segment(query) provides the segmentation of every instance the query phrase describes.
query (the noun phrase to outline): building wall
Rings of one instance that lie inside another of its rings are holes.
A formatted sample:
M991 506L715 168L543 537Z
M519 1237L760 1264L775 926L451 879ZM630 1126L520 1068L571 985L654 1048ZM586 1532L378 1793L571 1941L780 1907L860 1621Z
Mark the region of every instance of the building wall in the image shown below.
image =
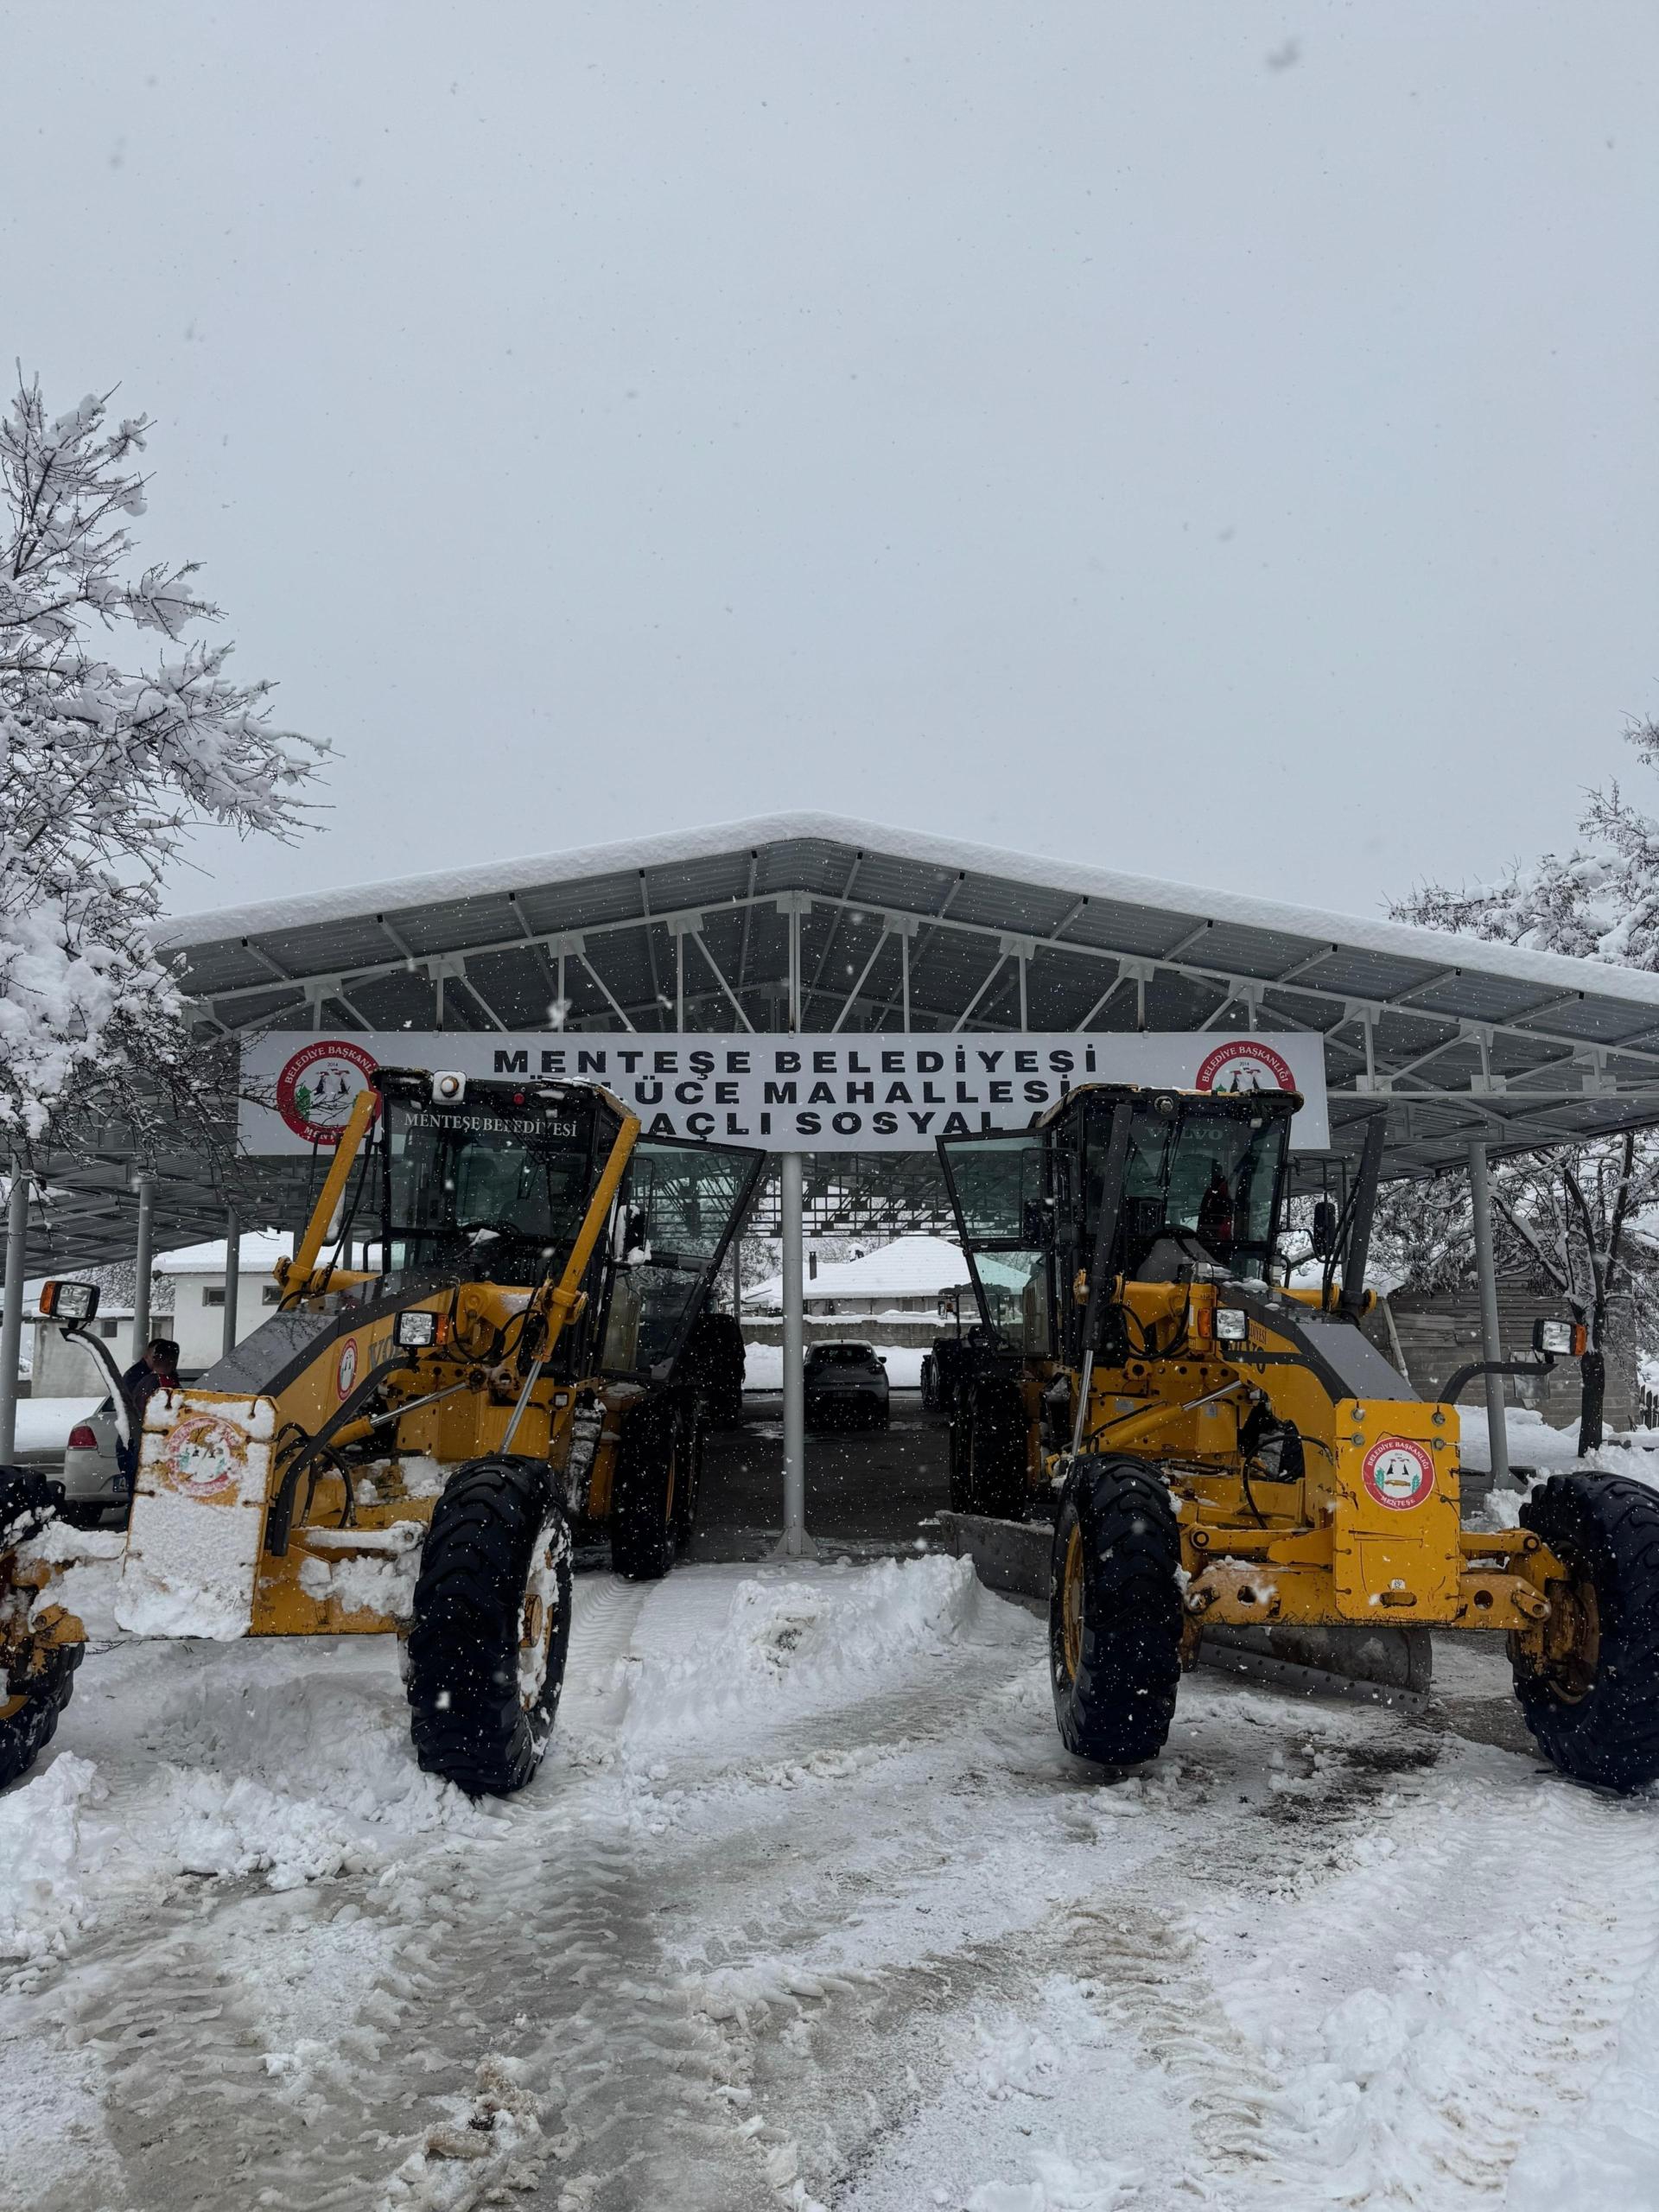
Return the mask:
M1477 1296L1434 1296L1402 1290L1392 1294L1366 1322L1366 1333L1388 1358L1398 1357L1387 1325L1391 1313L1408 1378L1422 1395L1432 1396L1458 1366L1482 1357L1480 1315ZM1552 1427L1567 1427L1580 1416L1580 1382L1577 1361L1560 1359L1547 1379L1503 1377L1505 1402L1538 1411ZM1606 1427L1616 1431L1634 1426L1637 1414L1637 1353L1627 1313L1616 1300L1610 1319L1605 1414ZM1530 1357L1533 1324L1536 1319L1565 1318L1565 1309L1560 1300L1500 1287L1498 1300L1500 1337L1505 1357ZM1465 1408L1484 1405L1484 1379L1477 1378L1459 1401Z
M198 1371L213 1364L223 1353L224 1274L180 1274L174 1277L175 1306L168 1332L180 1344L179 1364L182 1372ZM239 1343L274 1311L276 1287L268 1268L257 1272L239 1272L236 1337Z
M35 1322L34 1361L30 1388L30 1397L86 1397L103 1395L108 1385L92 1352L78 1343L67 1342L57 1327L48 1322ZM133 1361L131 1318L99 1317L92 1325L123 1370ZM115 1332L112 1335L103 1335L105 1325Z

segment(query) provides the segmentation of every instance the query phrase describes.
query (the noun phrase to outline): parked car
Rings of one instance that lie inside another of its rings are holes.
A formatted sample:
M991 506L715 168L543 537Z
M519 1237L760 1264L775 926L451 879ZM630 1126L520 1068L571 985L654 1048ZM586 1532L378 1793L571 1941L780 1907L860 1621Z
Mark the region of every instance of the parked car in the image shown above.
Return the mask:
M889 1421L889 1387L885 1361L869 1343L853 1340L835 1340L815 1343L807 1351L804 1365L804 1417L809 1427L825 1427L858 1423L885 1427Z
M118 1462L117 1435L112 1398L108 1396L84 1420L70 1428L64 1450L61 1476L67 1501L60 1510L63 1519L76 1527L124 1526L130 1508L130 1494Z

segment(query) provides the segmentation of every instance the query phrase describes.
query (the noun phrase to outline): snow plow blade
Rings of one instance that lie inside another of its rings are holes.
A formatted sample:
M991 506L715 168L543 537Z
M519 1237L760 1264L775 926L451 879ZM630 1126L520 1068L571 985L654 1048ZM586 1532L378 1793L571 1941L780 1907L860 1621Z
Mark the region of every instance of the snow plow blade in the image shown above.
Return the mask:
M1206 1633L1199 1644L1198 1663L1237 1676L1274 1683L1290 1690L1332 1693L1414 1712L1426 1707L1432 1687L1432 1643L1426 1630L1306 1627L1216 1629ZM980 1581L990 1589L1047 1604L1053 1533L1049 1526L942 1510L938 1517L945 1548L954 1555L971 1559Z

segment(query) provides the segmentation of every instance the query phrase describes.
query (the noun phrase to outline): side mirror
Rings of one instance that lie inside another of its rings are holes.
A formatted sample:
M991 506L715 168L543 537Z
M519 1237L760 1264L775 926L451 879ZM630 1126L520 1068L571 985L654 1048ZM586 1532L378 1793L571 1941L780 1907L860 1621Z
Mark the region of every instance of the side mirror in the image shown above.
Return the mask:
M1534 1324L1532 1342L1535 1352L1553 1357L1582 1357L1587 1346L1588 1331L1584 1325L1563 1320L1540 1319Z
M1313 1207L1311 1230L1313 1253L1315 1257L1323 1260L1332 1255L1337 1245L1338 1213L1335 1205L1328 1199L1320 1199Z
M99 1287L93 1284L71 1281L50 1281L42 1286L39 1300L40 1313L66 1327L82 1325L95 1318L99 1301Z

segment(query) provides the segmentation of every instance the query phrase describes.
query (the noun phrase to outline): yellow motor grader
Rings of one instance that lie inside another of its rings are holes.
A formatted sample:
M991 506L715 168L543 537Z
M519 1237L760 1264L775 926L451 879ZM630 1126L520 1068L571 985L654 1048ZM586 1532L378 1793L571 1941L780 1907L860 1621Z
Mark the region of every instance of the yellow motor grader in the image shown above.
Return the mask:
M1519 1704L1540 1748L1571 1777L1625 1790L1659 1777L1659 1493L1629 1478L1579 1472L1553 1477L1529 1496L1513 1529L1463 1528L1456 1395L1484 1366L1459 1369L1436 1401L1425 1401L1363 1333L1363 1276L1382 1146L1378 1116L1341 1215L1323 1202L1317 1240L1327 1256L1319 1285L1287 1289L1280 1255L1294 1093L1210 1094L1103 1084L1074 1090L1027 1132L941 1140L939 1147L984 1325L971 1371L960 1380L951 1431L951 1504L962 1512L1024 1520L1036 1505L1053 1513L1049 1607L1052 1682L1059 1733L1075 1754L1112 1765L1153 1758L1166 1741L1180 1675L1207 1630L1423 1628L1506 1632ZM1582 1345L1569 1324L1541 1324L1532 1372Z
M572 1529L606 1524L615 1571L634 1580L662 1576L691 1529L697 1506L704 1420L693 1340L728 1242L751 1196L761 1155L684 1140L657 1141L613 1094L591 1083L479 1082L452 1072L380 1069L355 1102L296 1253L278 1266L279 1308L195 1384L156 1391L143 1412L130 1518L113 1606L129 1632L214 1637L396 1632L402 1638L413 1738L421 1765L477 1794L518 1789L539 1764L555 1720L569 1631ZM82 1653L82 1624L54 1599L50 1545L28 1543L49 1517L48 1487L39 1475L12 1473L0 1489L0 1784L23 1772L51 1733ZM97 1355L95 1286L64 1281L46 1286L41 1308ZM340 1265L356 1234L381 1261L374 1274ZM122 1382L103 1353L118 1410Z

